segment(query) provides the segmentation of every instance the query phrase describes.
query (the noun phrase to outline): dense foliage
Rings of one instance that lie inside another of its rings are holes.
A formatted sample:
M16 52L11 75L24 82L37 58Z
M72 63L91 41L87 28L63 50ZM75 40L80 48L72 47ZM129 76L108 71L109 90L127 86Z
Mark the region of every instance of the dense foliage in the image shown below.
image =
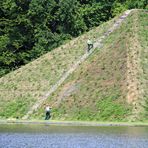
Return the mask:
M104 22L108 20L112 17L118 14L127 9L138 8L148 8L147 0L1 0L0 3L0 66L0 76L1 76L29 62L30 61L35 59L45 53L62 44L64 40L70 39L79 35L86 31L90 30L92 27L97 26Z

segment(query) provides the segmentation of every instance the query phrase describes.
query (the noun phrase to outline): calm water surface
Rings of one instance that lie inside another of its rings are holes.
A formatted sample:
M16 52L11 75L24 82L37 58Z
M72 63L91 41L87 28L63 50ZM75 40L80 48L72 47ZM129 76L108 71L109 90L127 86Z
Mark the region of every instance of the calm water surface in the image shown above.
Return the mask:
M148 148L148 127L103 127L73 126L65 126L43 125L30 125L15 124L17 125L11 124L1 124L0 127L0 148Z

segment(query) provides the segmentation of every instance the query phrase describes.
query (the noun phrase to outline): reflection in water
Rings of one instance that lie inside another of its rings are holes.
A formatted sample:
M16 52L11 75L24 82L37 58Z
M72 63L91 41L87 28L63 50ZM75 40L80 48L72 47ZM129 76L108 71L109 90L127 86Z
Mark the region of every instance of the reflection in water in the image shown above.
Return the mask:
M29 148L27 147L36 148L90 148L143 148L147 148L148 144L148 127L93 127L83 126L85 127L77 126L68 126L34 125L23 125L19 124L15 125L10 125L6 124L8 125L0 125L0 148Z
M134 137L139 137L145 135L147 135L148 137L148 127L131 127L133 128L130 127L125 128L127 129L126 132L129 136Z

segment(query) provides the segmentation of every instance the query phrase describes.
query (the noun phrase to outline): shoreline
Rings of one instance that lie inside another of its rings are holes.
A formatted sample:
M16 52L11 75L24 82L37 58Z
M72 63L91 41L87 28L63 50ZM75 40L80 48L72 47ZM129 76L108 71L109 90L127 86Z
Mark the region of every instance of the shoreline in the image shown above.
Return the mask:
M18 120L12 119L8 119L6 120L0 120L0 124L25 124L40 125L48 125L63 126L123 126L136 127L140 126L138 127L144 126L144 127L148 126L148 122L101 122L97 121L99 122L91 121L65 121L49 120Z

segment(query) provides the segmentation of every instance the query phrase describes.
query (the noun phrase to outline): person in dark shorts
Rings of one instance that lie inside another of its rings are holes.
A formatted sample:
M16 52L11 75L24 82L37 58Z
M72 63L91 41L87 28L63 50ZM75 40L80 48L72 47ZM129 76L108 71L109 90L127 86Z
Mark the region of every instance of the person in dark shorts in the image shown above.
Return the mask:
M46 112L45 116L45 120L49 120L51 117L51 107L47 106L46 105L45 112Z
M87 47L87 52L89 52L91 48L92 50L93 46L93 43L89 38L87 41L88 49Z

